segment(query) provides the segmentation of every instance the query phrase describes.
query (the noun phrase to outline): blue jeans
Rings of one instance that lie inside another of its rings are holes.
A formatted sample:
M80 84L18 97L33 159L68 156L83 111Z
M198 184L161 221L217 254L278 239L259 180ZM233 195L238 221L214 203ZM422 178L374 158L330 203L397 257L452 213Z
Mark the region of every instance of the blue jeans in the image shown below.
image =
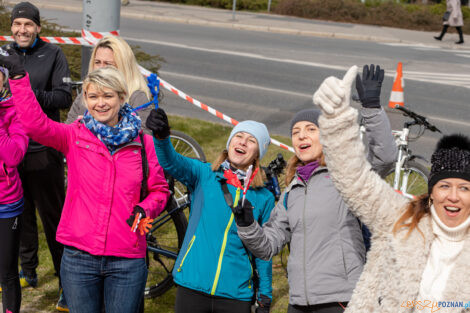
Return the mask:
M106 313L118 313L125 312L127 313L138 312L144 292L147 276L147 268L144 258L128 258L108 256L95 256L83 251L73 249L66 247L63 254L60 273L64 295L71 313L101 313L103 304L104 304Z

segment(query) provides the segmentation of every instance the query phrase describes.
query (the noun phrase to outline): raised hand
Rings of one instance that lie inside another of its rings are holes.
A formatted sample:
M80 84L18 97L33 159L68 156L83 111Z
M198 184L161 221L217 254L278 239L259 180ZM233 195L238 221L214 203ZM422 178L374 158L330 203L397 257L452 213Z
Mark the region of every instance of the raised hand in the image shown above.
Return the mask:
M154 137L158 139L163 139L167 138L170 134L170 128L167 116L164 110L160 108L156 109L153 109L148 117L146 121L146 125L152 132Z
M382 70L378 64L375 68L372 63L369 68L369 65L364 65L363 69L362 80L359 74L357 75L356 80L356 89L358 93L359 98L363 107L370 108L380 108L380 96L382 84L384 77L384 70Z
M313 96L313 102L320 107L325 115L335 116L350 106L351 91L351 87L356 78L358 67L353 65L345 74L342 80L332 76L325 79Z
M19 55L13 50L7 48L5 54L5 50L2 49L4 53L0 53L0 66L2 66L9 70L9 76L13 79L19 78L24 76L25 75L25 71L23 63L23 61Z

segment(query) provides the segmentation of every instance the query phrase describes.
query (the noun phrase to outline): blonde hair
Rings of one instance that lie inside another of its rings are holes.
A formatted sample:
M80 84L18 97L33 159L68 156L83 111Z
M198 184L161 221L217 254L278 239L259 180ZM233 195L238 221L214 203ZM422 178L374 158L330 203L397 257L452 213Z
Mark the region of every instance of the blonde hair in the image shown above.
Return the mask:
M122 38L114 36L105 36L99 41L94 48L90 59L88 73L93 71L96 53L99 48L107 48L113 51L114 58L117 68L123 75L128 88L128 96L132 95L135 91L139 90L144 92L150 100L152 97L144 77L140 72L135 56L130 46Z
M260 167L260 162L258 157L256 157L253 161L253 172L256 168L260 168L259 169L252 182L251 185L254 188L260 188L264 186L264 182L266 181L264 170ZM216 160L212 164L212 171L218 171L221 165L224 161L228 159L228 152L225 148L219 155Z
M120 99L126 99L128 92L127 86L123 76L120 71L113 67L103 67L105 68L100 68L89 73L83 82L84 100L86 99L89 85L92 84L101 92L104 88L108 88L116 92Z

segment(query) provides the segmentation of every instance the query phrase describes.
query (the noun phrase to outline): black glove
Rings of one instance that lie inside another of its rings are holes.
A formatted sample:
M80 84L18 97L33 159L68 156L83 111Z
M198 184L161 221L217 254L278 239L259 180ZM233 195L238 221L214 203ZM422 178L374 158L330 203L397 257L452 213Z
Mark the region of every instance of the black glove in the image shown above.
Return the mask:
M146 121L146 125L152 132L154 137L158 139L164 139L170 136L170 128L167 116L164 110L160 108L152 110Z
M268 297L262 294L261 294L257 301L258 302L258 306L256 309L256 313L269 313L271 304L271 299Z
M242 203L242 199L240 199L237 206L232 208L232 211L234 215L235 221L238 226L245 227L251 225L254 221L253 211L253 207L250 202L246 199L245 200L243 206Z
M356 89L358 93L359 98L363 107L368 108L380 108L380 95L381 91L382 83L384 79L384 70L382 70L378 64L374 70L374 64L370 64L370 69L368 65L364 65L363 69L362 80L359 74L357 75L356 80Z
M131 227L133 226L136 216L139 212L141 215L141 219L145 218L146 216L145 211L142 207L138 206L135 206L133 210L131 215L130 216L126 221L127 224Z
M8 69L10 78L12 79L16 76L22 76L16 78L20 78L25 75L25 71L23 61L17 53L12 49L8 46L6 50L6 51L9 55L7 56L0 54L0 65Z

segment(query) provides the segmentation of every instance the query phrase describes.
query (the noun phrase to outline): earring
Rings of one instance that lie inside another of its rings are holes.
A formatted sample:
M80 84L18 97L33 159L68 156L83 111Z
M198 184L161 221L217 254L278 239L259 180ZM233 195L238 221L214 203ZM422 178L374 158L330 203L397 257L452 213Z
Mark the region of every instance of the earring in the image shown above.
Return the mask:
M430 196L428 199L428 208L430 209L433 204L433 201Z

